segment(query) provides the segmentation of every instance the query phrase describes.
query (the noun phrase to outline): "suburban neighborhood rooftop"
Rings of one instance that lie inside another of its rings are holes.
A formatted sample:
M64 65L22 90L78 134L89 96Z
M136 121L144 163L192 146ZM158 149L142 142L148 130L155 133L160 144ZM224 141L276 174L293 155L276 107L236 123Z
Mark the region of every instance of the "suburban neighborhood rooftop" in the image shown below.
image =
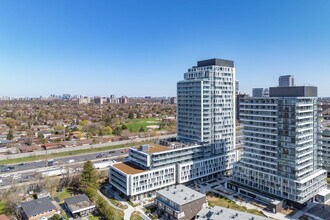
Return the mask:
M51 199L44 197L46 198L42 198L22 203L21 206L23 210L27 217L30 217L45 213L45 212L49 212L56 209L55 205L49 200Z
M78 195L65 199L65 203L72 213L79 212L77 211L83 210L87 208L94 208L95 206L85 194L82 194Z

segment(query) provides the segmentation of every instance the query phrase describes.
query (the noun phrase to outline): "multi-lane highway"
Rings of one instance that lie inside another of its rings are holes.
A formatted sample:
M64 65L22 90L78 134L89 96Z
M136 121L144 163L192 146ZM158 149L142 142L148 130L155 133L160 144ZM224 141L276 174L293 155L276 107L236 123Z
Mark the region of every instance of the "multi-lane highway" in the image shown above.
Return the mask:
M90 160L94 162L100 162L104 160L114 160L118 161L122 160L122 158L127 156L127 148L119 148L121 149L110 150L106 151L83 154L78 155L59 158L54 159L54 163L50 167L47 160L43 160L26 163L5 165L0 165L0 188L7 187L13 184L18 183L23 183L32 181L38 179L35 177L40 176L40 173L53 169L59 169L65 167L65 168L80 169L85 161ZM238 132L236 138L236 147L239 149L242 143L242 139L241 132ZM7 171L9 167L13 168L8 171L4 172L7 168Z
M127 154L124 147L120 149L86 154L65 157L54 159L54 164L48 167L48 160L44 160L26 163L17 164L9 165L2 165L0 168L1 173L0 174L0 185L7 186L16 183L27 182L35 179L37 174L48 170L54 169L58 169L64 167L74 167L72 168L82 167L82 165L85 161L90 160L94 162L106 160L115 160L117 161L128 155ZM3 172L9 167L13 168L6 172Z

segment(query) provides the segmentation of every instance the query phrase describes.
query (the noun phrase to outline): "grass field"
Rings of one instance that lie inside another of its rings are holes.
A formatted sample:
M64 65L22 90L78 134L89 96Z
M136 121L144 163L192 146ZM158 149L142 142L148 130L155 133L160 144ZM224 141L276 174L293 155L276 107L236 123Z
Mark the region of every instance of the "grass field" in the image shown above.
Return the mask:
M0 214L7 214L7 213L4 202L2 201L0 201Z
M69 156L82 154L89 153L98 152L103 151L116 149L121 148L134 146L136 145L137 146L143 143L148 143L146 142L142 142L138 143L121 145L108 146L100 148L95 148L80 150L76 150L68 152L58 153L51 154L47 155L33 156L21 158L4 160L0 161L0 165L7 164L13 164L17 163L28 162L45 159L52 159Z
M257 215L261 216L265 216L262 212L254 209L248 209L245 207L237 205L236 203L231 200L224 197L220 195L208 194L207 197L208 201L210 206L220 206L226 208L233 209L239 211Z
M142 119L133 119L129 121L129 122L125 124L130 131L133 132L139 132L141 127L146 131L147 130L147 126L152 125L159 125L160 123L160 121L155 118L144 118Z
M97 216L89 216L88 219L91 220L98 220L101 219Z
M144 219L140 216L139 212L135 211L134 211L131 216L130 219L131 220L142 220Z
M330 184L330 178L327 178L327 183Z
M116 200L114 199L110 199L112 198L109 199L112 204L122 209L127 209L128 207L127 206L122 204Z
M60 204L64 202L64 199L71 197L71 195L70 191L66 188L64 188L62 192L55 192L54 197L58 197L60 201Z

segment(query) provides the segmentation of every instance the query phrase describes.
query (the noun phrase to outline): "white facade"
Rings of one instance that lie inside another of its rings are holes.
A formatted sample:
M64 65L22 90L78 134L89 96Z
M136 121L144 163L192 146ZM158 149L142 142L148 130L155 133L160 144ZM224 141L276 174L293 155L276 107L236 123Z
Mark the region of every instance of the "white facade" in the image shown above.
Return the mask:
M318 140L317 136L318 130L317 98L311 97L283 97L277 98L245 98L241 103L241 120L243 124L243 154L240 162L235 165L233 178L234 182L269 194L300 203L304 203L314 197L318 192L326 187L325 177L327 172L318 168L317 157Z
M322 168L323 169L327 170L328 173L330 173L330 130L327 129L327 130L322 131L321 136L321 143L318 154L319 156L319 164Z
M171 185L176 184L176 169L175 165L165 167L151 170L139 173L133 174L129 174L124 171L119 169L112 165L109 172L109 182L125 195L130 196L134 196L148 192Z
M115 167L115 164L110 166L110 173L109 182L113 186L129 197L150 192L163 187L173 184L191 181L199 178L216 176L218 174L223 174L233 168L233 164L237 161L235 145L235 96L235 70L233 61L217 59L199 61L197 67L193 67L184 74L184 80L177 83L177 135L179 142L171 143L166 147L158 145L149 147L144 145L140 149L130 148L127 160L125 160L144 171L136 174L131 174ZM167 182L160 178L155 178L156 173L170 173L170 178Z
M233 168L233 165L236 160L236 154L233 152L226 155L219 156L201 160L184 163L177 164L177 182L179 183L183 183L200 178L214 174L221 173L222 173Z
M199 61L198 66L190 68L184 75L184 81L177 82L177 133L179 141L187 142L204 143L213 144L214 148L213 154L222 154L228 151L234 150L235 136L235 69L232 61L214 59L214 60Z

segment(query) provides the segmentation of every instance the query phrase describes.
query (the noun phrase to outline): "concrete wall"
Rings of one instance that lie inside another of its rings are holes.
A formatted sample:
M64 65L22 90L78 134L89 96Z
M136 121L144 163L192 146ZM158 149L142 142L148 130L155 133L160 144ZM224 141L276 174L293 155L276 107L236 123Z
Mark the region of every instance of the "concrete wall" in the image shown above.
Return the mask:
M57 153L67 152L71 151L98 148L109 146L121 145L140 142L145 141L152 141L158 139L163 139L167 138L176 137L176 135L162 135L164 136L159 136L144 138L138 138L131 140L125 140L121 141L104 143L100 144L88 145L84 145L75 147L71 147L56 149L31 152L27 153L23 153L7 155L0 155L0 160L14 159L19 158L35 156L43 155L47 155Z

